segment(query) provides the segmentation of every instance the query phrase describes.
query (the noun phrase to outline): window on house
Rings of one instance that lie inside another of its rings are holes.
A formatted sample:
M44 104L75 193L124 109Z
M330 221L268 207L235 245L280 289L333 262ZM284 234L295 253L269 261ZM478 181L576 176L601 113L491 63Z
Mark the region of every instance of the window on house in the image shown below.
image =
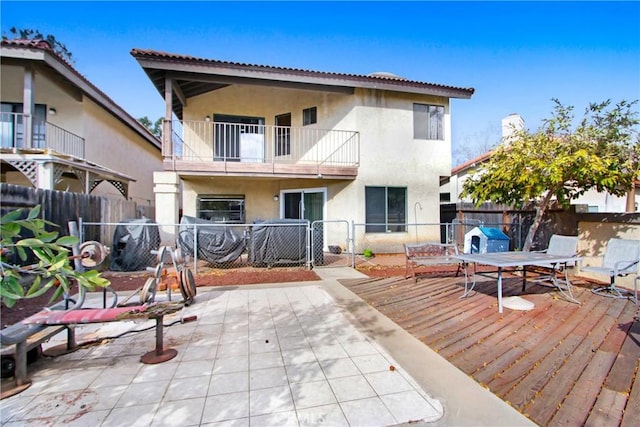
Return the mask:
M311 107L303 110L303 124L304 126L317 123L317 107Z
M291 154L291 113L275 116L276 134L276 156L282 156Z
M379 232L406 232L406 209L407 189L404 187L365 187L365 208L366 232L372 233Z
M442 106L421 104L414 104L414 139L444 140L444 107Z
M245 212L245 199L244 195L199 195L197 198L197 214L198 218L221 223L235 223L244 224L246 219Z

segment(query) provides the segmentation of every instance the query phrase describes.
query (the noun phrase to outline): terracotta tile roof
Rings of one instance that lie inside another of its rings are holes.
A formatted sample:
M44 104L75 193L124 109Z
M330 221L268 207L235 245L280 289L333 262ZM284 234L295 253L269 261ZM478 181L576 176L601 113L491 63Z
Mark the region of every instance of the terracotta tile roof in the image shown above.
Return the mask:
M30 40L24 39L2 39L0 42L0 47L35 49L45 51L66 67L68 70L108 103L112 105L104 105L105 109L110 113L122 116L125 122L137 132L142 135L153 145L158 149L161 147L161 143L147 128L142 125L133 117L101 90L80 73L67 61L59 55L47 41L39 39ZM102 102L96 100L101 104Z
M482 163L489 159L493 153L493 151L488 151L473 159L467 161L455 167L451 171L451 175L455 175L466 170L471 168L478 164Z
M204 66L210 65L226 67L238 69L249 69L258 71L297 75L302 75L312 77L319 77L341 79L349 81L378 81L382 80L400 87L405 86L413 86L430 87L467 92L470 97L475 92L475 88L467 88L410 80L388 73L374 73L367 75L317 71L295 68L242 63L212 59L208 59L187 55L144 49L135 48L130 51L131 55L137 58L145 58L157 60L164 60L174 62L187 62L200 64Z

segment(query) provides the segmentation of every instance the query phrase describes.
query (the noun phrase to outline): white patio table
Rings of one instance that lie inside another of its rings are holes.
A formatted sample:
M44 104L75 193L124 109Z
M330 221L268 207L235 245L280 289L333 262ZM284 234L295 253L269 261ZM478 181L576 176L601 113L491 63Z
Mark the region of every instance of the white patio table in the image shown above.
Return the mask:
M473 281L470 287L467 286L468 280L465 281L465 291L461 298L467 297L474 287L476 282L476 275L492 275L497 273L498 299L498 307L499 313L503 313L502 298L502 273L504 268L515 267L521 267L523 272L523 291L525 290L526 282L526 268L529 266L541 266L551 269L551 274L545 280L550 282L565 296L572 302L579 303L573 296L571 292L571 285L565 271L565 279L561 281L566 283L568 294L564 290L561 285L560 280L556 277L556 273L561 266L566 266L567 263L578 263L583 258L574 256L562 256L554 255L538 252L496 252L491 253L458 254L455 257L465 262L474 264L473 275L474 273ZM476 267L478 264L496 267L498 271L492 272L477 272Z

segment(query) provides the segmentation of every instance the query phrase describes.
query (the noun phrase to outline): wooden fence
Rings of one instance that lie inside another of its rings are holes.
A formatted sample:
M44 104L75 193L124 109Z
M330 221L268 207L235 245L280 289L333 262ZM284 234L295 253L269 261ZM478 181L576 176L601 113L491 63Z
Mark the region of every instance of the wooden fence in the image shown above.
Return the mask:
M3 215L10 211L20 208L31 208L41 204L41 217L46 220L58 225L60 235L68 235L68 222L81 220L87 222L115 223L130 219L140 218L142 216L136 202L122 199L115 199L79 193L46 190L3 183L0 183L0 213ZM83 240L96 240L109 245L112 239L112 230L107 228L99 229L95 228L91 235L85 235Z

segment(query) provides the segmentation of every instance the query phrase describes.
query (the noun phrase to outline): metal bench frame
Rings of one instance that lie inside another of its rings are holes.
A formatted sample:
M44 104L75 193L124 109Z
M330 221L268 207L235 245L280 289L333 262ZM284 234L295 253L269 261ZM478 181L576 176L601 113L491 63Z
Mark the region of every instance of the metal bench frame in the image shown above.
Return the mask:
M409 277L409 271L411 271L411 277L417 282L415 268L419 266L448 265L457 265L456 277L462 267L465 271L465 279L466 277L466 263L456 258L459 253L456 245L436 242L426 242L417 244L404 244L405 254L405 279Z

